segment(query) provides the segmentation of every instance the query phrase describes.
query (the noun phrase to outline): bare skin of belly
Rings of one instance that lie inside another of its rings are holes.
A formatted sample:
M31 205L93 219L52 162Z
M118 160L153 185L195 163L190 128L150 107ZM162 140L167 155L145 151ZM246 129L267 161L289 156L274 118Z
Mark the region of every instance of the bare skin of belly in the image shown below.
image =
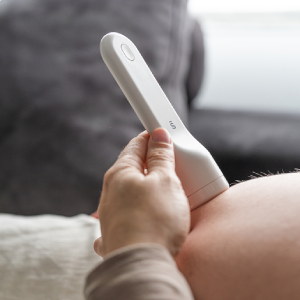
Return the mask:
M191 225L191 230L176 260L179 269L183 273L191 287L196 300L266 300L299 299L300 295L300 173L293 173L260 178L241 183L232 187L227 191L192 212Z

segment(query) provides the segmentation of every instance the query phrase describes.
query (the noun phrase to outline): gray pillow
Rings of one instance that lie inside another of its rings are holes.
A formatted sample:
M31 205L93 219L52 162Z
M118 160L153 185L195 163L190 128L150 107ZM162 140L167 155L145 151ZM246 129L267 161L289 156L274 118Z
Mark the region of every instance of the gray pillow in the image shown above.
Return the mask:
M187 122L187 99L186 82L190 69L190 57L195 24L188 16L186 9L187 0L28 0L2 0L0 14L0 78L2 82L0 92L0 212L28 215L46 213L60 214L69 216L80 213L91 213L96 209L102 186L102 179L105 172L114 162L122 149L131 139L144 129L99 56L99 42L103 35L112 31L119 32L127 36L137 45L145 59L184 122Z

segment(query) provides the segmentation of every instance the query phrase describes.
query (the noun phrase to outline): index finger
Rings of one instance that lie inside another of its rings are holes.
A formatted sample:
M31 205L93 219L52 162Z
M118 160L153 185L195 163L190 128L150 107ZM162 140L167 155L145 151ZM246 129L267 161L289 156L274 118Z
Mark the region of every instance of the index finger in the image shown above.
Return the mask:
M114 165L114 168L118 169L118 170L126 168L133 168L144 174L144 165L146 158L147 151L149 138L150 137L146 130L145 131L141 133L136 137L132 139L122 152Z

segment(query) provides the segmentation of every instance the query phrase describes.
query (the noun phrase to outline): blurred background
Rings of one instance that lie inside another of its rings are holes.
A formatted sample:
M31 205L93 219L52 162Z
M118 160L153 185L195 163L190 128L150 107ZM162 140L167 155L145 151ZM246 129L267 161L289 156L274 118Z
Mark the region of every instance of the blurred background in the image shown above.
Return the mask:
M0 0L0 212L25 215L56 214L70 216L82 213L93 214L98 204L104 174L111 167L128 141L144 129L142 125L102 60L99 51L99 41L106 34L113 31L121 33L130 38L137 46L177 112L192 134L209 150L230 184L265 174L294 172L300 166L300 0L295 0L65 0Z
M203 32L206 57L205 77L202 89L194 104L198 108L209 108L231 110L245 110L271 112L294 113L300 114L300 0L216 0L190 0L188 8L191 14L201 22Z

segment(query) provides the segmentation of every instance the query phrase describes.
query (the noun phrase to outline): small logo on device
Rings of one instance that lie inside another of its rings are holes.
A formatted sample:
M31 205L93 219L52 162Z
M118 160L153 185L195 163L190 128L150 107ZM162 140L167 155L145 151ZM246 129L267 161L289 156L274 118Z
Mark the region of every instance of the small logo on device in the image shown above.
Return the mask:
M172 121L169 121L170 125L172 128L172 129L176 129L176 127Z

